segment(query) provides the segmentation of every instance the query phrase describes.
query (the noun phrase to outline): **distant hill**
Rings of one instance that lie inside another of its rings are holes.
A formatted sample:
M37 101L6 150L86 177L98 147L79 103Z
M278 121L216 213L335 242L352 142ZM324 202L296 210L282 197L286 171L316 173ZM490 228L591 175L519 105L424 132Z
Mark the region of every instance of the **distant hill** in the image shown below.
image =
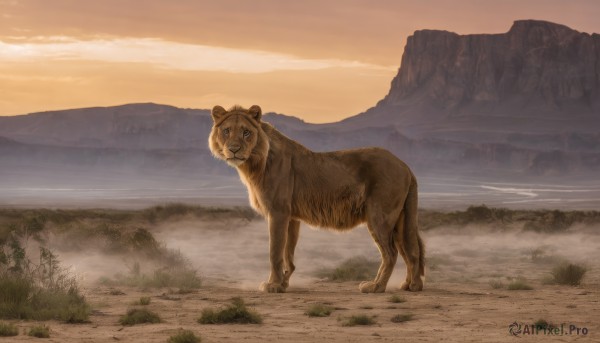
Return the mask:
M460 35L446 31L420 30L408 38L398 75L392 81L389 93L376 105L365 112L335 123L313 124L282 114L268 113L263 118L291 137L317 151L324 151L366 146L385 147L410 164L419 175L459 178L473 177L513 181L522 178L541 180L565 177L578 180L596 180L600 167L600 35L577 32L565 26L542 21L517 20L507 33ZM97 184L125 184L147 179L157 184L183 183L187 180L213 180L213 176L235 177L235 171L211 157L206 141L212 125L209 110L183 109L159 104L145 103L47 112L0 118L0 177L7 183L27 184L35 179L37 186L53 180L67 185L71 181L85 184L86 177L93 175Z

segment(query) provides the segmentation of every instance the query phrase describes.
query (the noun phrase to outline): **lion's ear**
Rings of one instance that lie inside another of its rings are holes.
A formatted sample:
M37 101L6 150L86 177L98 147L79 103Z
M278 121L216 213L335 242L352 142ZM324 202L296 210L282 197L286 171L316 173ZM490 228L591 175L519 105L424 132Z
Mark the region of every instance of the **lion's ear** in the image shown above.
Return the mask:
M218 106L218 105L213 107L211 114L214 122L216 122L226 114L227 112L222 106Z
M249 108L248 112L256 121L260 122L262 114L262 111L259 105L254 105Z

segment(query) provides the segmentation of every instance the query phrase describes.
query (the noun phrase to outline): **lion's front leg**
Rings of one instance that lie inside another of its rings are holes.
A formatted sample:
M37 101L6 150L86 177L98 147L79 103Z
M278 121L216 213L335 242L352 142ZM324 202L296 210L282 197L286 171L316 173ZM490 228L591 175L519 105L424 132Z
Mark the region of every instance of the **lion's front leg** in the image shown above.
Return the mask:
M270 236L270 254L271 272L268 282L263 282L260 287L260 290L271 293L280 293L285 292L284 281L284 254L288 230L288 226L290 219L289 215L275 214L271 214L268 219L268 223Z

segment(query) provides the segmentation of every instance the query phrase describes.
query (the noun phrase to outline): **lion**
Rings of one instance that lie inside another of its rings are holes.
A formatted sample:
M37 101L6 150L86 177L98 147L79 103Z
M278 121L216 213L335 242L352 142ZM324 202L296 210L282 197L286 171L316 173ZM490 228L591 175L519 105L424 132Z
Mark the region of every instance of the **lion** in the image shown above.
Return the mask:
M262 109L254 104L248 110L237 105L228 110L216 105L212 110L213 127L209 136L209 147L215 157L226 162L237 170L242 181L247 187L251 206L267 219L270 238L270 278L259 287L262 291L273 293L285 292L295 268L294 253L299 237L300 221L310 225L344 231L366 222L369 231L381 254L381 264L374 280L360 283L359 290L365 293L384 293L399 253L405 261L407 269L406 281L401 285L401 290L422 291L425 264L424 257L424 245L417 228L417 180L407 165L387 150L379 148L367 148L327 152L314 152L279 132L269 123L261 121Z

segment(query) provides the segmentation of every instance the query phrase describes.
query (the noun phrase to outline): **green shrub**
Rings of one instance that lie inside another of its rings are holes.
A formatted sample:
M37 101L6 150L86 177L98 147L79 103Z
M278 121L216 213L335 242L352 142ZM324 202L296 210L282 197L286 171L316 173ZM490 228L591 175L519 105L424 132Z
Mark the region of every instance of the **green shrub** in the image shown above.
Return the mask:
M346 260L337 267L332 269L324 269L318 272L317 276L333 281L358 281L372 279L374 278L378 269L380 262L369 260L363 256L358 257L354 257Z
M262 324L262 317L257 312L247 309L242 299L238 297L232 299L232 304L223 309L217 311L213 309L204 309L201 316L198 320L199 323L204 324L225 324L229 323L240 324Z
M359 315L354 315L346 319L342 324L342 326L359 326L357 325L367 326L375 324L376 322L373 317L368 316L363 314Z
M585 274L587 270L585 267L575 264L570 263L566 263L557 266L553 269L552 273L554 280L557 284L576 286L580 284L582 279Z
M333 307L321 304L314 304L309 307L309 308L305 313L307 316L312 317L325 317L330 315L333 311Z
M201 338L195 335L193 331L187 330L180 330L177 334L170 336L168 340L167 339L167 343L197 343L201 342Z
M10 323L8 323L0 322L0 337L4 337L17 336L18 334L18 328L14 325Z
M50 336L50 328L44 325L37 325L39 326L35 326L31 327L28 333L29 336L40 338L49 338Z
M391 322L398 323L404 322L412 320L413 316L412 314L399 314L397 315L396 315L391 318Z
M160 317L155 313L145 309L132 308L128 310L126 314L119 319L119 323L122 325L130 326L138 324L149 323L160 323L161 321Z

